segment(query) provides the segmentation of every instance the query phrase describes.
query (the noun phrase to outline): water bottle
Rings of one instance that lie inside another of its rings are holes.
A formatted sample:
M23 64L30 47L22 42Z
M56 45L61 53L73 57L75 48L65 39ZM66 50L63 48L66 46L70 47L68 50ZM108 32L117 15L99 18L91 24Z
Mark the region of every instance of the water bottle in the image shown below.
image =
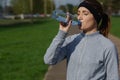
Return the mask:
M68 21L66 19L66 15L69 15L61 10L55 10L51 13L53 14L51 15L53 19L57 19L56 20L63 23L67 25L68 23ZM82 23L78 20L77 20L76 16L69 13L70 19L72 20L72 24L70 25L75 26L80 26L81 24Z

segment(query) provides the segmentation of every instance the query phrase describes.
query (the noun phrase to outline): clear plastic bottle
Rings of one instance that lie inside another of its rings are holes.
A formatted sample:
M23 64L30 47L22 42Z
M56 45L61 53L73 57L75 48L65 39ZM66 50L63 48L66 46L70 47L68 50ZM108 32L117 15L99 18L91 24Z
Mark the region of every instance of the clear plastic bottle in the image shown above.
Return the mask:
M56 21L62 22L67 25L68 23L68 21L66 19L67 13L65 13L61 10L54 10L52 13L52 18L58 20ZM80 26L81 24L81 22L77 20L76 16L73 15L69 13L70 18L72 21L72 26Z

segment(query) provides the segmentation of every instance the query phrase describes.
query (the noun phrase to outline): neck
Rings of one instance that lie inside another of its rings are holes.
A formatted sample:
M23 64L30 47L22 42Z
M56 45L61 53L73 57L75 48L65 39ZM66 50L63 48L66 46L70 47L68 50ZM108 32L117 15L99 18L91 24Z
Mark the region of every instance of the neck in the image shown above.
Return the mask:
M82 31L87 35L92 34L98 31L97 30L95 27L95 29L88 31Z

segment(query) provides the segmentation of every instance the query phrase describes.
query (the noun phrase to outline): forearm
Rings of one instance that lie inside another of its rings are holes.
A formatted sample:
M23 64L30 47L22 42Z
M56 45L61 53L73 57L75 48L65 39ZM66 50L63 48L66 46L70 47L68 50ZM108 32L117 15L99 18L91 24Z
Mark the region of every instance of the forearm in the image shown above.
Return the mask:
M65 38L67 34L67 33L60 30L59 30L58 34L56 36L53 40L46 52L45 56L44 57L44 62L47 64L55 64L59 61L57 60L62 60L65 56L61 53L61 48L65 40ZM62 52L63 51L65 50L62 50ZM63 53L64 53L65 52L63 52Z

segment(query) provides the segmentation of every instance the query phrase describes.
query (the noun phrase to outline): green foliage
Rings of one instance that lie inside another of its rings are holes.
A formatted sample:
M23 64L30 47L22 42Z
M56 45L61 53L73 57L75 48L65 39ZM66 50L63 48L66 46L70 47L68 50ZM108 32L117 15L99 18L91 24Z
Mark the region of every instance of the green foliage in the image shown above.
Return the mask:
M62 5L59 7L59 9L64 11L65 13L66 11L66 6Z
M117 5L120 5L120 0L113 0L112 3L114 5L112 5L114 13L115 11L117 14L120 9L120 6Z
M53 1L53 0L47 0L47 12L48 14L53 13L51 12L55 9L55 5Z
M69 11L70 13L75 14L77 13L78 6L76 5L69 4L65 5L62 5L58 8L64 11L65 12Z
M73 8L75 7L71 4L67 4L66 7L67 5L67 11L70 11L68 12L73 13Z
M106 11L108 11L108 14L110 9L112 12L118 12L120 8L120 6L117 5L120 5L120 0L97 0L99 1L103 4L105 12Z
M11 3L13 7L13 10L15 14L26 13L30 13L30 1L28 0L11 0Z
M2 12L2 6L0 4L0 12Z
M26 13L31 13L31 7L33 12L34 13L44 13L44 0L31 0L33 1L29 0L11 0L11 3L13 7L13 10L15 14ZM50 1L52 0L46 0L47 2L46 1L47 6L46 10L47 8L47 13L51 13L52 9L55 9L55 5L53 1L54 0ZM32 4L32 5L31 6L31 4Z
M74 6L73 9L73 14L77 14L78 8L78 6Z
M0 27L0 43L1 41L0 48L0 80L43 80L43 78L47 70L48 66L44 64L43 59L44 54L52 39L55 35L57 32L58 26L55 21L53 21L50 19L41 19L40 21L36 22L33 24L24 24L14 25L10 26Z
M44 4L43 6L44 2L43 0L33 0L33 13L43 13L44 11Z

